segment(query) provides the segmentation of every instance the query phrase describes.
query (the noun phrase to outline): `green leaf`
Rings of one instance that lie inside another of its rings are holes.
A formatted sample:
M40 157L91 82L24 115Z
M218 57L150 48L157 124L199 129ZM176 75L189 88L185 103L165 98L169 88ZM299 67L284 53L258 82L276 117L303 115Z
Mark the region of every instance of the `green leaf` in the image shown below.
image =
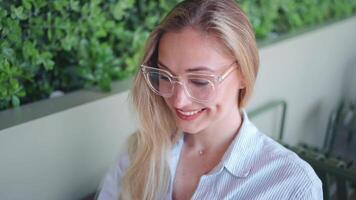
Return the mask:
M7 75L10 74L11 74L10 64L7 59L2 59L0 65L0 71L7 74Z
M21 88L21 90L15 94L19 97L23 97L26 96L26 92Z
M6 17L7 17L8 13L7 11L0 7L0 19L2 19Z
M3 49L2 47L2 56L3 56L8 59L11 59L15 57L15 51L11 48L4 47Z
M64 12L65 12L65 9L67 5L67 1L63 0L59 0L61 1L53 1L53 7L55 11Z
M134 1L132 0L119 0L114 6L112 10L112 12L114 19L118 20L122 20L125 14L125 10L133 7L134 3Z
M10 79L10 84L11 90L15 91L19 89L20 87L20 86L17 80L15 79Z
M32 6L30 2L25 0L23 1L22 2L22 3L25 9L27 10L31 10Z
M50 52L43 52L42 54L41 52L40 59L40 63L44 65L45 69L48 71L53 69L54 63L52 59L51 61L52 55Z
M23 55L25 59L29 59L37 56L38 54L38 52L36 48L35 47L34 43L30 41L25 41L22 49Z
M100 88L104 91L110 91L111 89L111 79L108 77L102 77L104 78L100 79L99 84Z
M23 20L27 19L27 15L24 12L24 8L21 6L20 6L16 8L13 5L11 8L12 15L11 13L12 18L17 19L15 18L22 20Z
M21 42L22 30L19 24L19 21L14 20L10 19L7 19L6 21L6 25L8 30L7 37L9 42L11 43L15 43L17 47Z
M70 3L70 8L74 11L80 11L79 1L71 0Z
M62 46L64 50L69 51L73 48L74 45L75 47L78 41L78 39L75 35L69 34L62 40Z
M17 107L20 105L20 100L17 96L13 95L15 96L12 96L11 101L12 106Z

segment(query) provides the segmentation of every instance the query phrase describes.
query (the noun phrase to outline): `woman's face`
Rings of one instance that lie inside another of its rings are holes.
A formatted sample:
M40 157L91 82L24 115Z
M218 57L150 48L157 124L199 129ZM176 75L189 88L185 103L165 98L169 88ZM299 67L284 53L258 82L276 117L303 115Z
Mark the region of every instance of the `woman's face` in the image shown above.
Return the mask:
M165 33L160 40L158 58L158 67L169 71L172 75L181 76L188 72L192 73L220 75L226 71L235 60L233 57L228 54L217 38L200 32L192 28L186 28L179 32L173 32ZM168 106L173 113L178 127L185 132L193 134L201 132L208 129L217 130L225 124L226 120L236 119L236 114L239 114L238 101L238 96L239 90L242 86L241 76L238 68L228 75L224 81L217 85L216 90L216 97L206 103L198 103L191 99L186 93L181 84L176 83L174 92L171 97L164 98ZM232 65L237 67L236 63Z

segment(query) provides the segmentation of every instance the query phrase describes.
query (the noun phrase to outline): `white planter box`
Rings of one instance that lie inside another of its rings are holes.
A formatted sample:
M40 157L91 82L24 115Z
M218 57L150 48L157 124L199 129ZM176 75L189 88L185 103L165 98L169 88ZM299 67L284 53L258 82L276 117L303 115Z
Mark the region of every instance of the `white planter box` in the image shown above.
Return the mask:
M1 122L1 126L9 125L9 118L13 118L13 123L18 123L22 120L27 121L0 131L0 200L19 200L26 199L47 200L80 199L97 188L98 184L104 173L113 162L124 145L127 136L135 130L134 118L128 104L128 97L127 84L118 83L119 87L124 85L125 91L121 88L114 88L113 93L107 94L96 91L79 91L57 98L36 103L0 113L0 119L7 119ZM36 119L30 120L31 116Z

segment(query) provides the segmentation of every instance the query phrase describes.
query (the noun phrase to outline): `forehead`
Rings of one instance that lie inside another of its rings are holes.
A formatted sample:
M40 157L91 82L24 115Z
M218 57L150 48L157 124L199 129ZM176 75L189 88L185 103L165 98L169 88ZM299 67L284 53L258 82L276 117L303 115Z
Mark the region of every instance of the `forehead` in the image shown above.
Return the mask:
M204 33L192 28L186 28L179 32L169 32L164 34L161 39L159 44L158 53L158 61L162 64L166 66L169 70L175 73L181 73L199 68L208 68L212 71L219 71L221 67L230 63L233 59L231 55L227 53L226 49L222 42L214 36L210 34Z

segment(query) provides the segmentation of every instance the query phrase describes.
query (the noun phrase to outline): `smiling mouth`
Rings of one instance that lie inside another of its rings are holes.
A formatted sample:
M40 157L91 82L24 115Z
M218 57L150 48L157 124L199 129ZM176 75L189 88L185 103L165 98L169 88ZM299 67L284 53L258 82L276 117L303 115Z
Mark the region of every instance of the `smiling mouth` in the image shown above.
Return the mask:
M204 110L205 112L206 108L202 108L204 109L189 111L185 111L178 109L176 109L176 113L179 118L183 120L193 120L200 116L203 112Z

